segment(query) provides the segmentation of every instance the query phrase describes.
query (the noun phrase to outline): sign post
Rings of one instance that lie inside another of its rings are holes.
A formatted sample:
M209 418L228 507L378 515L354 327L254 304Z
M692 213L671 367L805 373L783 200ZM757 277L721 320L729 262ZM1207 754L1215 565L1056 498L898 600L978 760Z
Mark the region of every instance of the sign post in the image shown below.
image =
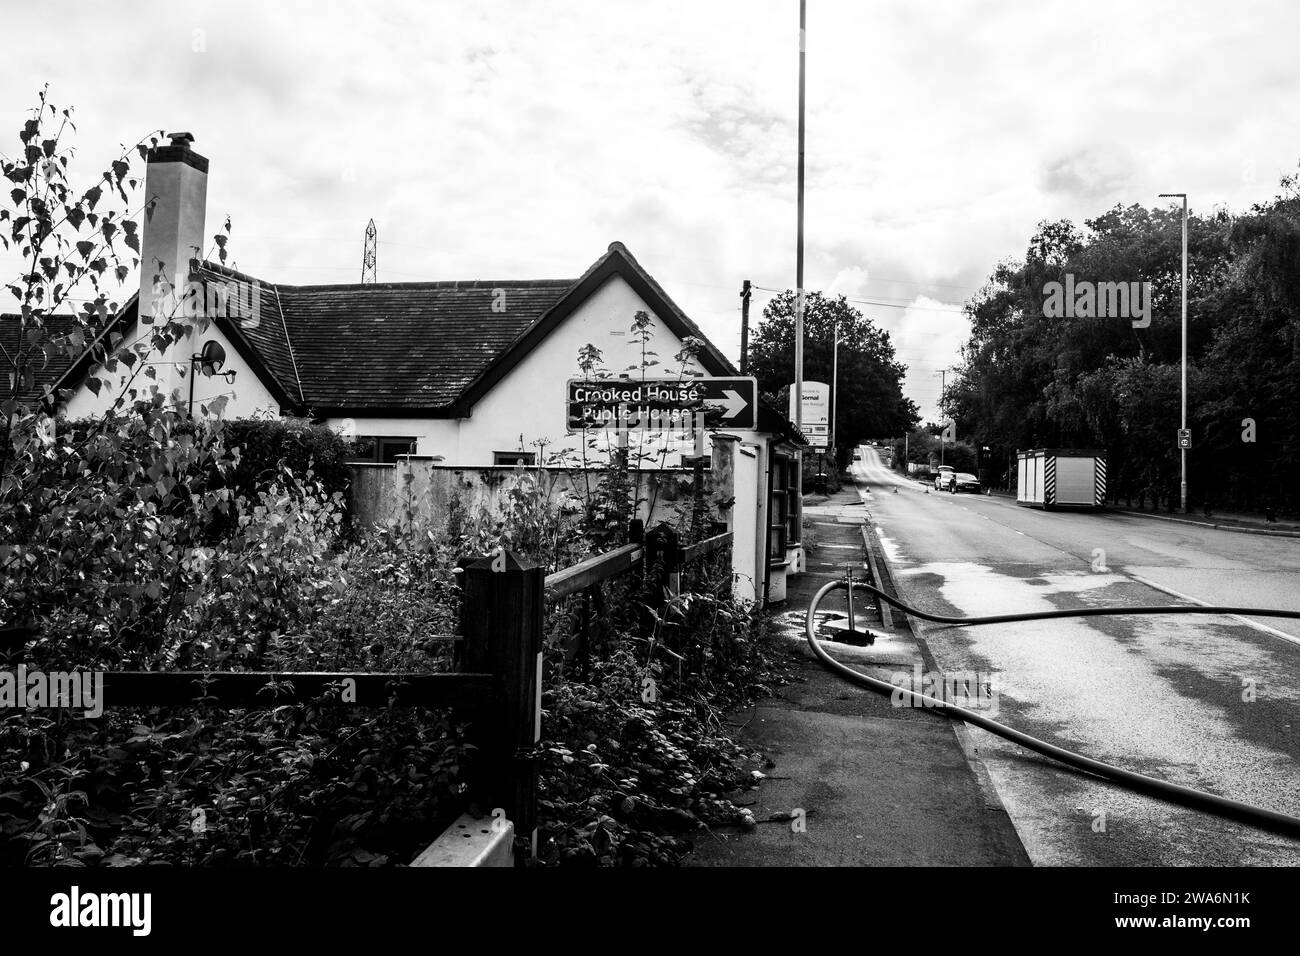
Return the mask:
M809 441L810 447L823 451L829 446L830 418L830 386L825 383L805 380L802 384L802 421L799 427ZM791 386L790 416L793 421L796 410L796 399L795 386Z
M566 392L566 428L571 433L587 430L607 430L690 431L696 428L752 430L757 427L758 388L755 377L719 377L715 378L631 380L568 380Z

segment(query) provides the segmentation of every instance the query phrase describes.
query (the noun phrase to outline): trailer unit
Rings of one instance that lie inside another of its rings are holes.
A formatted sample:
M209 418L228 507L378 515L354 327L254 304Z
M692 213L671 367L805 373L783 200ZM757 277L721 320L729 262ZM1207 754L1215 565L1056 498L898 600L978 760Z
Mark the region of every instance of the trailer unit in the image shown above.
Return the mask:
M1047 509L1057 507L1100 508L1104 505L1106 484L1106 454L1104 450L1070 449L1033 449L1018 452L1017 503Z

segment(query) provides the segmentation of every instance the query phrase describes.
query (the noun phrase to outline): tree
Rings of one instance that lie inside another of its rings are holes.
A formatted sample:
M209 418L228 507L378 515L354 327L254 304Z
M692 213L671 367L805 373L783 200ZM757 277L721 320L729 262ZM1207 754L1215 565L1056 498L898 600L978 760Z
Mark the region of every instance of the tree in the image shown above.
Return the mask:
M804 380L832 383L835 331L840 336L837 397L839 408L834 411L840 466L846 465L851 448L870 437L898 434L914 426L920 420L916 405L902 394L902 382L907 367L897 361L889 334L876 326L841 295L833 299L814 291L805 295ZM783 411L788 407L789 390L794 378L795 293L788 289L768 302L750 345L748 370L758 379L760 391Z
M1067 222L1041 223L1021 262L1001 263L966 307L973 324L958 377L948 388L943 407L956 419L959 433L991 448L990 459L1006 461L1016 449L1046 446L1102 447L1108 451L1108 489L1113 499L1170 502L1177 498L1179 466L1173 437L1179 421L1181 336L1180 306L1181 210L1149 210L1137 205L1110 209L1078 229ZM1283 194L1239 217L1223 211L1189 217L1188 413L1194 441L1188 464L1191 500L1218 507L1300 506L1293 470L1300 464L1300 279L1300 176L1284 177ZM1077 282L1150 282L1150 325L1134 324L1130 317L1051 318L1044 309L1045 283L1061 281L1068 274Z
M58 110L41 90L31 116L22 124L16 156L0 159L12 209L0 209L0 244L19 253L25 269L4 287L17 302L16 317L6 320L0 360L9 372L0 406L0 626L44 627L28 657L43 662L150 665L168 657L163 638L185 623L222 611L224 594L207 586L214 559L242 569L239 557L286 570L263 577L278 592L261 603L292 601L283 586L301 566L318 564L318 553L290 568L279 548L268 546L268 529L282 540L285 528L336 522L331 500L313 510L305 499L316 491L299 483L296 494L276 496L240 542L218 553L205 545L211 523L247 503L249 512L267 504L254 495L246 503L221 485L236 461L224 448L219 423L188 418L178 394L163 395L150 359L185 334L194 320L174 311L156 316L149 332L130 343L120 334L97 337L120 304L109 296L138 268L153 268L140 262L137 214L148 215L148 203L132 211L129 194L139 182L131 172L133 154L148 155L144 141L124 150L87 189L70 185L72 110ZM37 372L60 353L78 359L93 342L90 387L98 391L97 373L117 374L122 386L101 418L75 424L56 419L57 402L49 384L37 387ZM78 311L63 310L84 291L93 295ZM216 415L218 399L198 411ZM259 596L245 587L238 599Z

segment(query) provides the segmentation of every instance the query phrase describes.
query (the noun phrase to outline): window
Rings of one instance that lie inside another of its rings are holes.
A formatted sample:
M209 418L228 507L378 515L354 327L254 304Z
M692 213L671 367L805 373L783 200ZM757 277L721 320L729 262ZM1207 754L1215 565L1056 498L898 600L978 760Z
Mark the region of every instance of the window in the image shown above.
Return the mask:
M770 490L769 516L770 532L769 561L774 564L785 562L788 548L801 540L801 507L798 458L777 454L774 458L772 470L772 486Z
M769 504L769 562L778 563L785 561L787 545L789 506L788 486L789 474L785 457L777 456L773 464Z
M536 465L536 453L520 451L493 451L493 466L521 466L530 467Z
M357 436L354 440L354 451L350 460L386 463L396 463L398 455L415 454L417 439L409 437Z
M384 463L396 463L398 455L410 455L415 454L417 442L415 438L380 438L378 442L378 460Z
M787 474L787 497L789 502L787 512L787 525L788 541L793 544L801 544L802 516L802 495L801 466L798 458L791 458L786 460Z

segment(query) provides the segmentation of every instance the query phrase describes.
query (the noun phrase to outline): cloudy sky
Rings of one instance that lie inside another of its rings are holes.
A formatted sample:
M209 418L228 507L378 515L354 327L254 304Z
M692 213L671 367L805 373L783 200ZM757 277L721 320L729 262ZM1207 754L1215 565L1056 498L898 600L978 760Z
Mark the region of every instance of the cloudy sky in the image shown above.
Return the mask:
M3 17L10 40L0 72L0 151L12 155L21 119L47 81L55 103L76 107L80 161L86 174L153 129L189 130L210 162L209 233L228 214L234 222L231 250L241 269L278 282L357 282L366 221L376 219L380 280L576 277L618 238L727 353L738 355L740 281L772 289L794 285L798 1L483 0L479 2L127 2L10 4ZM909 372L907 391L932 419L940 370L954 363L967 326L959 308L1001 258L1021 255L1038 220L1065 217L1081 221L1117 203L1156 204L1158 192L1187 191L1196 208L1243 208L1274 195L1278 177L1300 161L1300 5L1293 0L1014 2L808 0L807 288L844 293L891 333Z

